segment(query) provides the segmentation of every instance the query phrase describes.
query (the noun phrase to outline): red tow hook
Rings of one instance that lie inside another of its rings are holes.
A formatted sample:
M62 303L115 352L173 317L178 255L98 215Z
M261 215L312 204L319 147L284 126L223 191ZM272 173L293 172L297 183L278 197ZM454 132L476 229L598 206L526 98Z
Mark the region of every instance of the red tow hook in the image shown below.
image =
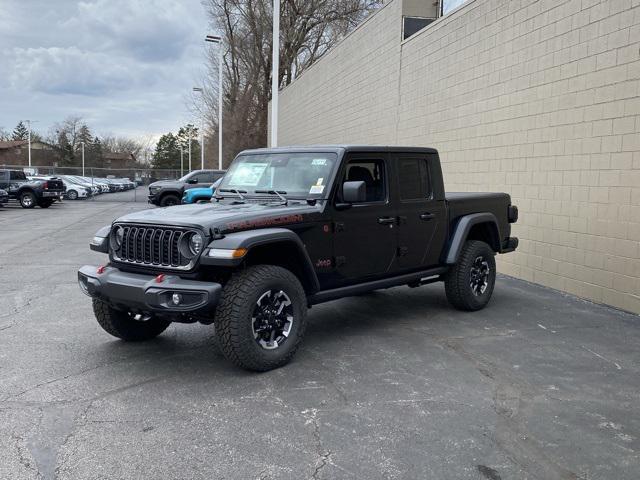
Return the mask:
M97 269L97 274L103 274L106 268L106 266L99 266Z
M161 283L165 280L165 276L164 274L160 274L156 276L155 281L157 283Z

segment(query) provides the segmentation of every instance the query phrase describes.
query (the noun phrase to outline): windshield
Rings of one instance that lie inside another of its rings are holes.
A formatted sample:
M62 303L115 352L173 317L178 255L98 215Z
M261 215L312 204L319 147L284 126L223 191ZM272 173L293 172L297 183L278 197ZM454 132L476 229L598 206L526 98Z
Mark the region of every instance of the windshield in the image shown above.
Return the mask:
M183 182L186 183L188 179L198 172L197 171L195 172L190 172L185 175L177 180L175 181L179 182Z
M263 194L272 191L293 197L310 198L323 198L326 194L330 177L337 159L337 155L332 153L279 153L275 154L259 154L239 156L233 163L220 184L218 191L222 193L226 191L238 191L244 194Z

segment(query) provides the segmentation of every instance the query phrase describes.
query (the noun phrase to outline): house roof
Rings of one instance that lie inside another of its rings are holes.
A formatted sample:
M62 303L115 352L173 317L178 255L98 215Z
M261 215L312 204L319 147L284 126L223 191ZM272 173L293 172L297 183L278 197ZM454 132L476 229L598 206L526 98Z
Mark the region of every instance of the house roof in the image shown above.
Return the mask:
M14 141L0 141L0 149L7 149L16 148L28 144L28 141L24 140L18 140Z

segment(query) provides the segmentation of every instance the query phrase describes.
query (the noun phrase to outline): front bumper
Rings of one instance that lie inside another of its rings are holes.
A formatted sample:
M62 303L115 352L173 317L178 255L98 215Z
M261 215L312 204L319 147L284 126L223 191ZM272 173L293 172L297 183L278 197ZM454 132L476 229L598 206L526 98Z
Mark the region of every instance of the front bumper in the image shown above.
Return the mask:
M157 205L158 200L157 197L157 193L150 193L148 196L148 203Z
M9 196L7 195L2 195L4 196L0 196L0 204L3 204L8 203L9 200Z
M172 314L195 314L204 315L212 312L219 300L223 286L217 283L189 280L185 280L177 276L167 275L158 276L128 273L113 267L105 267L100 274L97 266L84 265L78 272L78 280L81 290L88 295L106 302L117 308L125 309L136 313L149 312ZM173 300L176 293L181 301L176 304Z

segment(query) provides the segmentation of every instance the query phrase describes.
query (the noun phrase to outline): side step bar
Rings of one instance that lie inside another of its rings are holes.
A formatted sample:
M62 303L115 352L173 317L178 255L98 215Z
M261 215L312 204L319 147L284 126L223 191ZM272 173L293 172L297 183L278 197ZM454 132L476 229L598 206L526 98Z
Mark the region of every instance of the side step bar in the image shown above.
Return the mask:
M376 290L411 284L416 285L431 283L435 280L428 278L438 276L448 271L449 267L438 267L432 269L369 282L357 284L319 292L307 297L309 305L314 305L349 296L357 295Z

